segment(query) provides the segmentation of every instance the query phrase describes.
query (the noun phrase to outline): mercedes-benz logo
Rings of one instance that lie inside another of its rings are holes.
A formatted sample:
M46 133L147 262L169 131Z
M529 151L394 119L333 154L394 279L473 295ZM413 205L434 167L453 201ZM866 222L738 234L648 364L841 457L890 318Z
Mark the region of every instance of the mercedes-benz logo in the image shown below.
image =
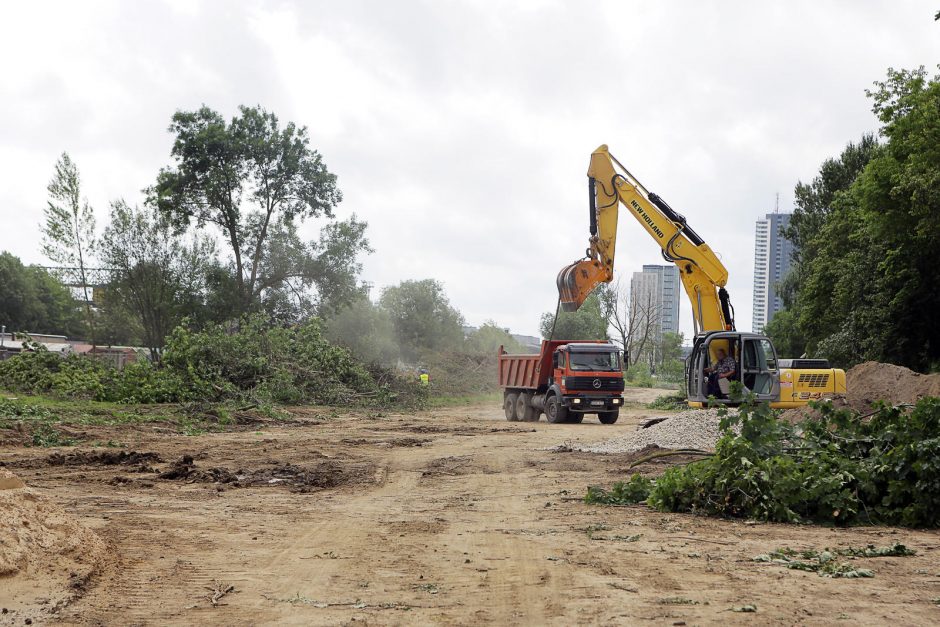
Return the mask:
M600 389L602 384L601 380L599 379L594 379L592 383L593 388L596 389Z

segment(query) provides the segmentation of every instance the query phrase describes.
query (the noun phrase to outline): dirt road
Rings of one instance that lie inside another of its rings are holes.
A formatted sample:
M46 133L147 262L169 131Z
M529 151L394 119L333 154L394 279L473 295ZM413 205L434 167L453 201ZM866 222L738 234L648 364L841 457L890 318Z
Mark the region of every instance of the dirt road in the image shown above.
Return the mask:
M580 500L588 484L609 484L624 476L625 457L546 451L566 441L594 442L635 427L640 418L658 413L630 408L616 426L601 426L592 416L580 425L506 423L498 406L475 406L409 415L344 413L319 408L294 411L295 424L254 424L238 432L182 436L144 426L99 429L99 440L122 442L124 450L155 455L135 458L102 455L114 449L0 449L6 467L95 529L110 549L103 571L55 615L45 606L18 607L0 591L0 604L17 610L0 617L0 624L56 622L71 624L487 624L569 625L574 624L830 624L840 619L855 624L926 624L940 620L940 538L939 533L885 528L834 529L736 522L653 512L641 506L619 508L584 505ZM916 556L858 560L876 573L872 579L832 579L750 560L753 556L782 547L798 549L892 544L899 541L917 550ZM665 465L646 465L643 472L659 473ZM756 613L739 612L743 606L755 606ZM209 601L218 590L218 606Z

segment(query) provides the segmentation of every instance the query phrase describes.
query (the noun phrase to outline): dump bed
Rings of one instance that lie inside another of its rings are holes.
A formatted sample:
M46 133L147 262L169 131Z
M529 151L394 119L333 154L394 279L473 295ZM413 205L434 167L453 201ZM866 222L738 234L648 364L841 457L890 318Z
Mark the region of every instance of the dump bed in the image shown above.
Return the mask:
M597 343L595 342L559 340L543 340L539 354L507 354L501 345L498 354L498 382L501 388L511 388L535 390L545 387L552 372L552 355L559 346L578 343Z

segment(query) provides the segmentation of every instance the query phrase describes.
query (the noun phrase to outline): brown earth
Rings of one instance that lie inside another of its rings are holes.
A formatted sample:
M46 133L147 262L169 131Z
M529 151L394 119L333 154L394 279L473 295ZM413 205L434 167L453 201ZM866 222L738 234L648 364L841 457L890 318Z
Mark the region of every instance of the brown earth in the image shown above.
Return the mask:
M927 375L918 373L901 366L876 362L865 362L854 367L846 373L846 385L847 389L846 400L849 406L860 411L868 411L876 400L885 400L892 404L905 403L913 403L925 396L940 396L940 374Z
M66 512L43 494L25 486L24 482L12 472L0 468L0 607L0 624L18 613L32 614L35 607L43 607L49 612L56 612L81 595L109 557L105 543L95 533L84 526L74 514Z
M580 500L589 484L607 485L625 476L630 457L547 451L564 443L589 443L627 432L658 412L626 407L618 425L602 426L591 416L582 424L506 423L497 403L413 414L380 414L299 408L293 424L265 424L261 430L182 436L150 426L86 427L96 439L124 442L123 457L108 449L51 449L0 446L0 460L29 485L28 494L60 504L69 517L94 530L107 543L99 569L68 602L29 600L10 586L20 575L0 577L0 625L26 623L162 625L173 624L241 625L432 624L787 624L926 624L940 620L940 534L936 532L877 527L843 529L743 522L654 512L644 507L588 506ZM915 556L857 560L876 574L873 579L830 579L750 559L780 547L799 549L893 544L900 541L918 552ZM659 474L669 461L640 465L641 472ZM69 589L50 572L44 584L50 590ZM756 606L756 614L734 611L748 605Z
M871 361L857 365L846 372L846 394L828 395L834 406L849 408L863 414L871 412L876 401L886 401L889 405L912 404L924 396L940 396L940 374L921 374L900 366ZM792 423L796 423L815 413L810 407L786 410L780 417Z

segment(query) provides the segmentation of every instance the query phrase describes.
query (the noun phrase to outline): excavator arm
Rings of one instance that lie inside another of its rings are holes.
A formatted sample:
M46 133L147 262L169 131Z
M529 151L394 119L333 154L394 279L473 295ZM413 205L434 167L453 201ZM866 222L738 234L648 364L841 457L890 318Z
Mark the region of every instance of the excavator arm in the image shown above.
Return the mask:
M613 275L619 207L620 202L659 245L664 258L678 266L682 283L691 301L697 333L714 330L734 330L733 312L725 286L728 278L728 272L712 250L687 224L685 218L670 207L662 198L650 192L611 155L606 145L602 145L592 153L589 169L590 244L585 258L562 269L557 278L561 308L567 311L576 311L591 292L602 282L611 282Z

